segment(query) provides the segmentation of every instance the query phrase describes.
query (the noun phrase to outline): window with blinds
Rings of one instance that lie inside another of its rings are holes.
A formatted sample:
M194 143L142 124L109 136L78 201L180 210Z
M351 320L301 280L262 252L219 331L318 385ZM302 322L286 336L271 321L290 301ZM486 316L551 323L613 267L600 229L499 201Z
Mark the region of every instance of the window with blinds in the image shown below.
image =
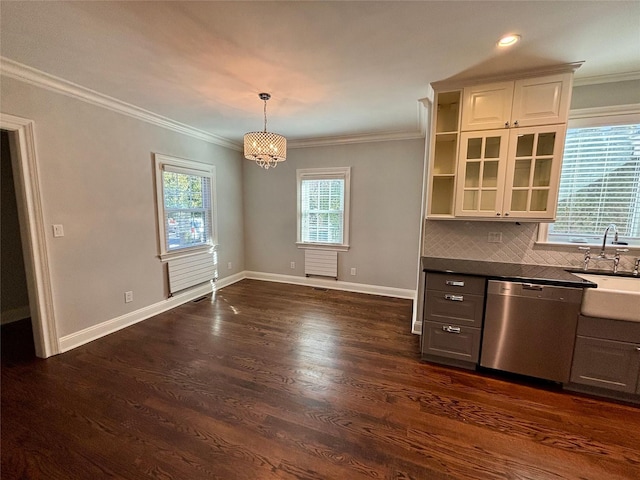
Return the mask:
M159 219L163 241L163 254L182 251L186 249L195 249L199 247L211 247L214 243L214 213L212 196L213 192L213 168L194 162L157 155L156 160L158 181Z
M611 224L616 224L620 237L631 240L640 240L640 124L633 124L569 129L566 138L560 182L556 221L549 226L548 241L586 243L596 238L601 238L606 227Z
M350 167L335 169L308 169L298 170L298 245L315 245L348 247L348 212Z

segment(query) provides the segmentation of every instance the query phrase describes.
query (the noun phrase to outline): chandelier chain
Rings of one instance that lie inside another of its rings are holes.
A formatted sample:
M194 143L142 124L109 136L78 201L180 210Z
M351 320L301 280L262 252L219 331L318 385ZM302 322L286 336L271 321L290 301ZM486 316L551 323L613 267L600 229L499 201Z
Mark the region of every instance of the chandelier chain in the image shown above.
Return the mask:
M267 101L268 100L264 99L264 130L265 134L267 131L267 116L266 112L267 108Z

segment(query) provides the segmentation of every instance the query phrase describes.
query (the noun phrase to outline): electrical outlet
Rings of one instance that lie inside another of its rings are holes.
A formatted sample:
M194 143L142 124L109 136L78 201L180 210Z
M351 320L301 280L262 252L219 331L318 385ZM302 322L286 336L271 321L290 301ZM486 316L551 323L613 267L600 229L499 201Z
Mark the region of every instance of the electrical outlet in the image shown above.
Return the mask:
M129 303L133 301L133 291L126 291L125 294L125 303Z
M354 267L350 269L350 274L353 276L357 275L356 274L356 268Z
M230 271L232 268L232 262L228 262L227 267Z
M63 225L59 224L54 224L53 227L53 233L54 237L64 237L64 232Z
M488 243L502 243L502 233L500 232L489 232L488 235L488 240L487 238Z
M291 261L290 263L290 267L291 269L295 269L296 267L296 265L294 261Z

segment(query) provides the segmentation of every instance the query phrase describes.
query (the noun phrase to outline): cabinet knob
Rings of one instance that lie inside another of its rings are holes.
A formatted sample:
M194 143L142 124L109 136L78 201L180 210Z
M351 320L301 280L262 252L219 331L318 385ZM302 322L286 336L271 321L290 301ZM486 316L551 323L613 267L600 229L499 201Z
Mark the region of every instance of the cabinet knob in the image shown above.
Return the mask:
M514 126L517 127L519 126L519 122L517 119L514 123Z
M502 215L498 212L497 211L496 216L500 216Z
M509 216L510 215L508 211L507 213L506 211L505 216Z
M509 121L505 122L504 126L506 127L504 128L509 128L509 122L507 122Z

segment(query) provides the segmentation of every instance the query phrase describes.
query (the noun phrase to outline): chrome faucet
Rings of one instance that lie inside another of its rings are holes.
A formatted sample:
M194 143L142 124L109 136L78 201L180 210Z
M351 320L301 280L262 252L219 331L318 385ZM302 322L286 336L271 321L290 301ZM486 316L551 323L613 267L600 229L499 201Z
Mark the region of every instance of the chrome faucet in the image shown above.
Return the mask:
M579 250L585 251L585 253L583 263L583 270L587 272L588 268L589 262L591 258L590 247L579 247L578 246Z
M614 243L618 243L618 230L616 225L614 224L609 224L611 225L607 226L604 233L602 247L600 252L598 256L600 258L606 258L605 249L607 237L609 230L609 229L613 228L615 234L614 237Z
M616 249L616 253L613 260L613 274L617 273L620 260L620 253L629 251L627 250L629 249Z
M611 257L607 255L605 250L607 238L610 229L613 229L614 235L614 239L613 244L618 244L618 227L614 224L609 224L606 228L604 232L602 246L598 255L594 257L591 254L590 247L579 247L579 249L585 251L583 263L583 270L588 270L590 260L605 260L613 262L613 273L617 273L620 260L620 254L630 251L627 249L616 248L614 256Z

